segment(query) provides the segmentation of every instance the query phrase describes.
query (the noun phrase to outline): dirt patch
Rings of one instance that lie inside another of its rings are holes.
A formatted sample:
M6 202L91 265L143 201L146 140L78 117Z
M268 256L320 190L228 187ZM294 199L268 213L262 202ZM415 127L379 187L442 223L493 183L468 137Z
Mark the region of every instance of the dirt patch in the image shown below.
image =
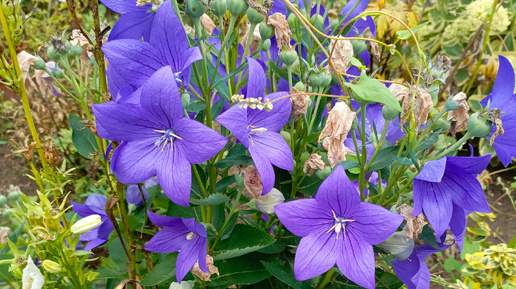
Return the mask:
M0 145L0 193L4 195L8 195L8 190L10 185L18 186L22 192L28 195L32 195L36 194L37 184L26 176L26 174L30 174L29 166L23 158L18 156L14 156L11 152L11 146L8 142ZM8 141L4 139L1 139L2 143Z

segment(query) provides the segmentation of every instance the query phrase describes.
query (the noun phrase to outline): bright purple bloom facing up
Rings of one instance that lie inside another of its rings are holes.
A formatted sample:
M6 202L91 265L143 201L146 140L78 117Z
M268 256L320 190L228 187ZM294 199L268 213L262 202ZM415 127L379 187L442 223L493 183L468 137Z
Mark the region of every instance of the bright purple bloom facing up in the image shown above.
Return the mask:
M412 216L416 216L424 212L437 237L440 236L449 228L456 239L455 240L461 250L466 224L466 215L474 211L478 212L489 213L490 209L481 185L476 177L480 173L487 167L492 155L477 157L445 157L438 160L428 162L414 179L413 184L413 194L414 204Z
M89 232L85 234L80 235L80 240L88 242L83 250L89 251L96 247L100 246L108 240L110 234L114 228L104 209L107 200L105 196L98 194L92 194L86 199L85 204L81 204L73 202L71 202L73 209L77 214L83 218L88 216L97 214L101 216L101 225L95 228Z
M93 110L96 117L99 137L122 142L115 150L112 157L111 166L117 178L124 184L137 184L145 181L156 175L163 191L172 201L181 206L188 206L191 187L191 164L199 164L205 162L221 150L227 142L226 138L199 122L183 117L183 109L178 88L173 81L174 77L170 67L164 67L156 72L144 85L141 90L140 104L112 102L94 105Z
M170 1L165 1L160 7L156 13L151 32L149 42L142 41L131 39L124 39L109 41L101 47L109 61L110 69L114 69L122 79L135 88L142 86L146 80L150 78L153 73L165 66L170 66L174 73L173 78L179 86L183 83L187 88L190 78L190 64L203 58L198 47L189 48L188 40L183 27L174 10Z
M274 206L276 213L283 225L295 235L302 237L297 249L294 264L294 273L297 280L305 280L313 278L326 272L336 264L341 272L350 280L366 288L375 288L375 262L373 246L384 241L392 235L403 221L405 217L393 213L377 205L361 202L359 194L347 176L343 168L339 165L332 174L321 184L316 195L315 199L301 199Z
M443 251L452 245L454 243L447 245L443 245L446 238L446 234L443 234L438 242L440 249L433 248L431 245L425 244L415 247L411 255L406 259L402 261L397 259L392 262L394 272L402 282L406 285L408 289L426 289L430 287L431 274L424 260L434 253Z
M512 162L512 158L516 156L516 94L514 94L515 84L515 74L512 64L503 56L499 55L499 61L500 63L498 72L492 92L492 93L482 100L481 104L486 106L489 101L490 103L489 109L496 108L501 110L503 114L499 115L502 121L502 125L504 129L504 134L496 137L493 146L499 159L506 168ZM493 128L493 133L495 128Z
M138 6L137 1L131 0L101 0L102 4L103 4L110 9L115 12L122 15L113 27L110 33L108 40L125 39L139 39L143 37L146 41L149 39L155 13L151 12L152 4L147 4L143 6Z
M176 264L176 278L179 283L190 270L198 259L199 266L202 271L209 273L206 260L207 242L207 234L204 227L200 223L196 223L193 218L189 219L163 216L149 212L148 213L150 220L154 225L164 227L146 244L145 249L152 252L163 253L179 252Z
M287 98L273 103L273 109L270 111L247 108L241 108L236 104L216 119L219 123L231 131L240 142L248 149L262 180L263 188L262 194L267 194L274 187L275 176L272 164L284 170L293 171L293 156L290 148L278 131L287 123L291 113L291 100ZM255 60L247 57L249 73L247 89L241 90L246 98L262 98L262 102L267 97L270 101L289 94L286 92L277 92L265 96L266 77L262 66Z

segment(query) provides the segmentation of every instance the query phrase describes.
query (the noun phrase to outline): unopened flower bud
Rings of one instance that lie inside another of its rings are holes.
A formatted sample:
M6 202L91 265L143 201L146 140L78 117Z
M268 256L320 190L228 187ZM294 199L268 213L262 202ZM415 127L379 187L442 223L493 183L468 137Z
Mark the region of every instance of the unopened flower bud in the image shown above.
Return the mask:
M62 266L61 268L60 264L50 260L45 260L42 262L42 266L47 272L52 273L58 273L62 271Z
M249 7L247 10L247 18L248 18L250 23L253 24L257 25L257 24L262 22L265 18L265 16L254 9L255 8Z
M385 120L392 120L396 118L399 114L399 111L398 111L390 106L386 105L384 105L382 109L382 116L383 116Z
M210 3L210 7L215 16L220 17L221 17L226 14L227 8L226 1L220 0L212 0Z
M173 282L170 284L169 289L192 289L192 286L188 281L184 281L180 283L176 282Z
M82 47L80 46L71 46L70 51L71 55L75 56L76 57L80 57L82 55L83 51Z
M270 39L265 39L267 40L264 40L262 45L261 50L265 52L269 50L271 46L271 42Z
M8 199L12 201L15 201L19 199L20 195L18 190L11 190L8 195Z
M400 232L395 232L393 235L383 242L379 243L378 245L381 249L390 254L394 257L401 261L407 259L411 255L414 248L414 239L406 240L406 233L402 231Z
M318 87L322 86L323 81L321 75L317 73L311 73L310 76L310 86L314 87Z
M298 26L298 18L295 13L291 13L288 17L287 20L288 24L292 31L293 29L295 32Z
M61 57L62 56L60 52L59 54L53 47L49 47L47 50L47 54L52 60L58 62Z
M434 131L440 130L444 132L450 130L451 126L449 122L441 118L436 121L433 128Z
M0 195L0 207L4 207L5 206L7 202L7 198L3 195Z
M272 38L274 35L274 29L272 25L268 25L264 22L261 22L259 26L259 30L260 36L261 38L266 40ZM270 44L269 45L270 47Z
M367 49L367 45L366 41L360 40L351 40L350 42L352 46L354 55L357 55L363 52Z
M206 11L207 10L205 6L200 2L203 0L187 0L185 9L188 14L194 19L199 19Z
M95 214L87 217L83 218L75 223L71 226L71 230L72 234L77 235L85 234L86 233L97 227L102 223L100 215Z
M236 17L244 13L248 9L248 5L246 1L244 0L227 0L226 2L228 9L233 17Z
M256 207L260 212L271 215L275 215L274 207L277 205L285 202L285 199L282 193L278 190L274 188L267 194L262 196L258 196L258 200L256 203Z
M60 68L56 67L56 70L53 72L52 73L54 76L55 77L59 79L61 78L65 78L63 77L65 76L63 71Z
M44 70L46 67L45 61L41 58L39 56L39 58L34 64L34 68L40 70Z
M484 137L489 135L493 125L492 122L488 121L486 116L482 116L477 112L472 114L468 120L467 125L468 132L473 136L476 137Z
M287 51L285 50L281 52L279 56L281 61L288 67L293 65L292 64L298 59L297 51Z

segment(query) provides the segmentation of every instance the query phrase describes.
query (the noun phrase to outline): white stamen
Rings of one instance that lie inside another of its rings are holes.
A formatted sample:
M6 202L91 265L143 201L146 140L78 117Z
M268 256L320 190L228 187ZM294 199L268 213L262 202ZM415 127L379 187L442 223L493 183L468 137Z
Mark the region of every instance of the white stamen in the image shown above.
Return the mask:
M192 240L194 238L195 234L194 232L190 232L186 237L187 240Z
M329 233L334 230L335 230L336 234L336 239L338 239L338 237L342 229L345 237L345 234L346 222L352 222L356 220L346 219L342 218L344 217L337 217L334 211L332 209L333 218L334 216L335 221L334 225L326 232Z

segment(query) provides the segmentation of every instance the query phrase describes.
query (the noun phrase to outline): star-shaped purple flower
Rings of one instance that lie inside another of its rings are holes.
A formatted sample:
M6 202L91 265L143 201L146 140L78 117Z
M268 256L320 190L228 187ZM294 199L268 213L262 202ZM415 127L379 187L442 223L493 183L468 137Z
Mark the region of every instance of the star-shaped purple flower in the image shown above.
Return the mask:
M294 273L297 280L305 280L313 278L329 270L336 264L341 272L349 279L361 286L368 288L375 288L375 263L373 246L389 238L397 229L404 219L401 215L395 214L377 205L361 202L359 194L347 176L343 168L339 165L332 174L321 184L316 195L315 199L305 199L297 200L275 206L275 211L282 224L295 235L302 237L296 252L294 264Z
M176 264L176 278L179 283L190 270L198 259L199 266L202 271L209 273L206 260L207 242L207 234L204 227L200 223L196 223L194 219L188 219L173 217L162 216L148 211L150 221L155 225L163 227L146 245L145 249L152 252L164 253L179 252Z
M175 203L182 206L188 206L191 186L191 164L197 164L205 162L221 150L228 140L215 131L196 121L183 117L183 109L178 88L174 81L173 71L168 67L164 67L156 72L141 88L140 104L112 102L94 105L93 109L97 123L97 133L102 138L122 142L113 153L111 166L117 178L124 184L135 184L143 182L156 175L163 191Z
M293 156L290 148L278 131L287 123L291 113L291 102L289 98L286 98L273 103L273 107L271 111L247 108L241 108L237 105L235 105L219 116L216 120L225 127L230 130L241 143L248 149L262 180L263 188L262 194L267 194L274 187L275 176L272 164L284 170L293 171ZM266 79L264 71L261 65L255 60L248 57L248 67L249 71L248 84L246 89L242 89L241 93L247 98L261 98L263 102L267 97L270 101L289 94L286 92L277 92L265 96L265 86Z
M500 116L504 130L504 134L497 136L494 142L493 146L499 159L506 168L512 162L512 158L516 156L516 146L514 145L516 141L516 94L514 94L515 84L515 74L512 64L503 56L499 55L499 61L500 63L498 72L492 92L492 93L482 100L481 104L485 106L490 102L489 109L496 108L500 109L502 113Z
M428 162L414 179L413 184L413 196L414 204L412 216L416 216L424 212L436 235L441 236L449 228L454 236L459 248L462 248L462 242L466 226L466 215L474 211L486 213L491 212L481 185L476 177L480 173L487 167L492 155L478 157L447 157Z
M122 39L109 41L101 47L109 61L110 69L116 70L120 77L135 88L142 86L145 82L156 71L165 66L170 66L174 74L174 78L179 85L184 84L187 88L190 77L190 64L203 58L198 47L189 48L188 40L183 27L174 10L170 1L165 1L157 11L152 26L149 42L142 41L131 39Z
M447 245L443 245L446 238L446 234L443 234L438 242L440 249L437 249L427 244L420 245L415 247L411 255L406 259L402 261L397 259L393 261L392 265L395 273L402 282L406 285L408 289L426 289L430 287L430 283L431 277L430 272L424 260L434 253L443 251L452 245L454 243Z
M80 241L84 241L88 242L83 250L89 251L96 247L100 246L108 240L110 234L114 228L104 209L107 200L104 195L96 194L92 194L86 199L85 204L81 204L73 202L71 202L73 209L77 214L83 218L87 217L91 215L100 215L102 224L89 232L85 234L80 235Z
M134 39L138 40L143 37L143 39L147 40L149 39L153 21L155 15L152 11L152 4L147 4L143 6L137 5L137 1L131 0L101 0L102 4L103 4L110 9L115 12L122 15L114 25L111 31L108 39L109 41L119 39Z

